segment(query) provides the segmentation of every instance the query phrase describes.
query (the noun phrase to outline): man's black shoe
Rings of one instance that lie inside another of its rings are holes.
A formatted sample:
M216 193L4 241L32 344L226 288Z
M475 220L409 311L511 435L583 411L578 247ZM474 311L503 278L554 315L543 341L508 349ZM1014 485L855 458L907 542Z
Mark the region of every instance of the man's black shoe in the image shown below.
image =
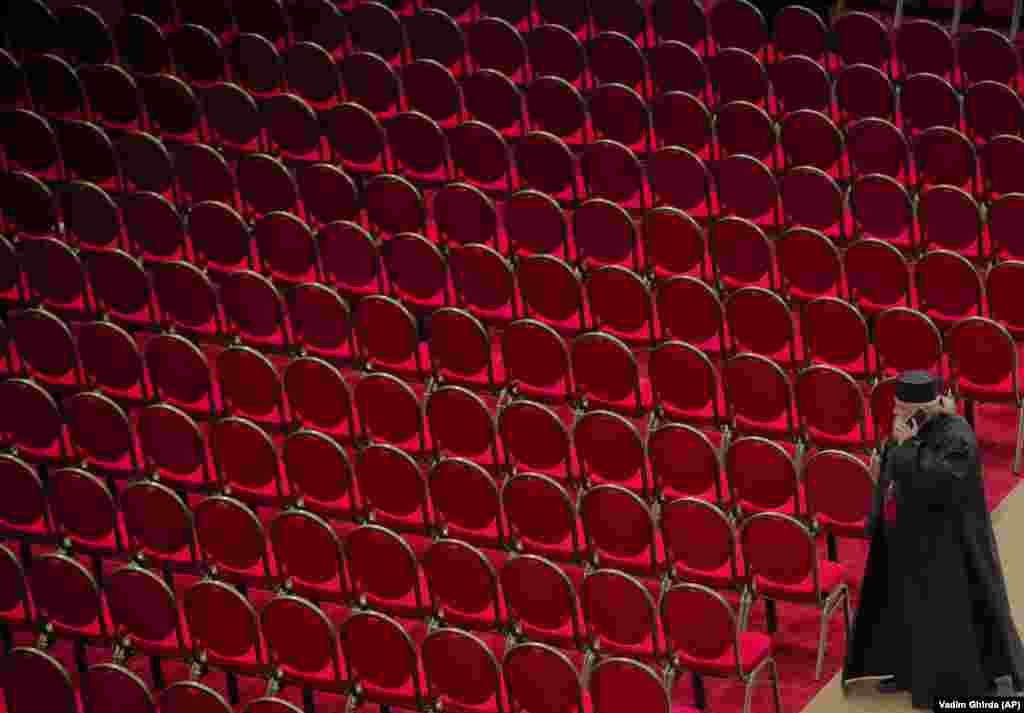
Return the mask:
M887 694L908 691L910 687L905 683L895 678L891 678L878 683L878 691L883 694Z

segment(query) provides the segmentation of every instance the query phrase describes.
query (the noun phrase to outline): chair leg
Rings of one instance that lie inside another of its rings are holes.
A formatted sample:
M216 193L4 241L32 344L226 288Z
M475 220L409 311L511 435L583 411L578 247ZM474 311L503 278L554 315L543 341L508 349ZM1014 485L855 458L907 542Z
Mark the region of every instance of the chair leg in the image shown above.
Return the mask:
M815 681L820 679L824 656L827 633L827 627L829 616L831 612L831 607L827 603L822 610L819 622L819 637L817 651L815 674Z
M781 713L781 697L777 667L774 657L771 657L771 672L773 695L776 713Z

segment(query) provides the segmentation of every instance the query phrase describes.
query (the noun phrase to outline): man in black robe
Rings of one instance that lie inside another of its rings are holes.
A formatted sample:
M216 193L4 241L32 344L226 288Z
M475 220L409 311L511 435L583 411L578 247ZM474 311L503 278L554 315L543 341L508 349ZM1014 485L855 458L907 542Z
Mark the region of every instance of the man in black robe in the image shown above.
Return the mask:
M883 449L871 516L867 528L871 543L858 608L843 673L843 683L859 677L888 677L879 687L883 692L911 691L913 706L930 708L936 696L971 696L991 694L996 679L1009 675L1017 691L1024 682L1024 650L1012 619L982 482L975 434L965 419L957 415L951 397L939 395L939 383L926 372L902 373L897 385L892 438Z

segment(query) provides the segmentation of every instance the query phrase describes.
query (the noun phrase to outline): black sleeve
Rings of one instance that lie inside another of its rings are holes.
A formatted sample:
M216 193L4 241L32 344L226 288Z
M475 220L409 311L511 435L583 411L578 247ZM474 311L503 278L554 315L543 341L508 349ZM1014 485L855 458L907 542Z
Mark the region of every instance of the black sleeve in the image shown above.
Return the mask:
M941 509L956 505L961 499L962 484L970 475L974 445L969 438L960 434L947 434L940 443L919 447L917 468L911 468L912 475L902 483L906 496L921 504L926 504L932 509Z

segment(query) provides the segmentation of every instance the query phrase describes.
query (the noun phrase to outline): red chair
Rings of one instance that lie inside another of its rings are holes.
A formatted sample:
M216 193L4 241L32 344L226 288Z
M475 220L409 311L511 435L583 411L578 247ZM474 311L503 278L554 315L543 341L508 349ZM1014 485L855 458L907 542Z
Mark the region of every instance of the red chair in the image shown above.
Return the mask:
M468 116L498 130L504 138L514 138L524 135L527 131L525 100L519 86L503 73L494 69L482 69L466 77L462 83L464 102Z
M305 222L291 213L283 211L275 211L262 216L253 227L253 240L257 248L262 269L267 275L279 283L295 285L305 282L322 281L318 261L316 245L313 232Z
M578 331L584 329L587 323L587 315L584 288L577 268L572 267L553 255L528 255L519 260L516 269L516 275L522 302L526 314L535 316L545 323L564 331Z
M226 413L240 415L269 428L280 428L291 421L285 401L285 394L281 378L272 362L260 352L251 347L235 344L217 355L216 369Z
M650 431L647 438L647 451L651 466L655 492L659 501L663 502L680 497L692 497L727 506L729 501L728 489L723 476L719 452L710 435L688 424L669 422L658 426Z
M586 54L579 37L568 26L558 19L553 20L539 14L540 26L532 29L526 37L533 77L555 76L572 83L579 88L583 88L586 65ZM577 16L569 20L580 28L586 17L578 5L574 9L571 5L569 11Z
M748 286L754 286L775 289L778 283L776 261L773 248L763 229L751 221L741 217L730 216L720 220L711 231L711 249L717 280L722 291L729 291Z
M1016 260L1024 258L1024 247L1021 243L1017 232L1014 227L1024 212L1024 195L1017 193L1004 193L990 204L988 212L988 224L994 257L1008 256L1012 259Z
M400 233L382 243L382 252L387 272L390 296L412 307L431 310L451 304L451 288L449 281L448 261L437 245L420 235L409 233Z
M0 507L0 529L6 534L40 540L48 538L52 531L43 482L33 467L19 456L0 453L0 474L7 486L8 495Z
M662 206L646 211L643 221L643 231L645 267L649 277L656 281L680 275L693 274L706 283L711 269L706 236L703 228L688 214L677 208Z
M632 417L642 417L650 410L651 400L649 382L641 379L639 366L633 354L625 344L613 335L601 332L588 332L575 338L571 347L572 370L578 398L584 408L608 409Z
M734 215L760 226L771 228L779 225L780 213L780 196L778 184L770 169L756 158L742 154L736 154L719 163L716 180L722 215Z
M858 237L869 237L882 239L905 252L912 252L918 248L917 224L913 203L907 189L894 178L880 174L871 174L857 179L851 189L850 197L853 215L856 222Z
M490 324L504 325L519 318L521 309L518 303L513 264L492 247L482 244L468 244L454 247L450 255L450 268L458 305L483 322Z
M467 183L457 182L443 187L435 197L432 209L433 216L440 239L450 244L463 245L480 244L495 248L499 247L499 230L497 209L494 201L478 187Z
M984 316L984 288L981 275L967 259L958 253L936 249L925 254L915 267L915 274L918 299L921 309L936 325L940 330L945 330L959 319L970 316Z
M967 129L974 140L987 142L1000 135L1013 134L1024 119L1024 104L1013 90L1004 84L991 81L982 81L970 87L964 98L964 111Z
M571 379L569 354L564 342L555 330L547 325L532 319L524 319L509 324L502 335L502 359L508 379L508 388L513 394L546 401L566 402L575 392Z
M617 485L606 484L595 486L585 491L580 500L580 512L591 560L598 567L609 567L656 580L661 576L664 559L664 549L652 510L635 494Z
M36 382L26 379L8 379L0 383L0 396L7 407L0 411L0 441L6 448L17 447L21 457L33 462L64 462L70 451L67 434L63 424L63 418L52 395Z
M664 640L657 621L657 602L660 586L657 582L645 584L636 578L616 569L597 569L588 573L584 578L580 592L580 598L591 646L603 655L624 656L654 663L663 662L666 653Z
M841 253L834 243L819 231L811 228L797 227L788 230L778 239L776 251L783 291L792 303L805 304L816 299L841 297L847 293Z
M834 114L833 105L833 92L830 79L824 67L815 60L800 53L788 55L771 67L770 74L776 97L782 111L788 114L801 110L809 110L820 111L827 115Z
M1024 317L1019 309L1021 304L1017 297L1017 280L1024 278L1024 264L1016 260L1006 260L993 265L986 276L986 299L988 303L991 317L1001 323L1017 341L1024 339Z
M428 476L428 482L437 531L445 537L451 537L478 546L501 548L506 544L504 517L502 512L498 484L494 476L478 464L463 458L443 458L433 465Z
M124 551L126 538L123 525L117 509L117 504L109 486L100 478L84 469L66 467L53 471L47 481L47 498L53 518L53 527L59 541L64 542L76 552L108 557L115 556Z
M560 650L543 643L531 642L516 645L506 651L502 667L511 709L533 713L585 713L590 710L589 697L585 697L578 668L568 656Z
M644 166L634 152L628 147L620 143L606 139L601 139L586 146L580 161L581 173L589 198L602 198L617 203L630 210L645 210L650 204L650 197L646 185Z
M750 352L767 356L786 369L798 364L797 330L791 311L783 299L773 292L759 287L744 287L733 292L726 298L725 307L731 340L730 349L731 353Z
M287 591L315 599L343 603L349 601L350 590L344 568L343 546L337 533L325 519L313 513L294 507L282 511L269 524L269 537L278 574Z
M916 73L927 72L943 78L952 79L956 68L953 40L948 29L936 22L926 19L903 19L896 31L895 48L901 76L908 76Z
M568 81L556 75L540 76L529 85L526 96L531 129L553 134L569 144L578 145L589 140L586 104L581 93Z
M839 122L843 127L847 127L858 120L871 117L891 120L895 119L896 97L894 88L890 80L878 67L862 64L848 64L841 69L836 78L835 90L839 112Z
M721 389L719 372L706 354L690 344L677 341L669 341L660 345L652 352L649 365L652 394L655 401L656 415L659 420L681 421L721 428L726 422L726 408Z
M274 571L264 525L254 509L236 498L223 495L215 495L204 499L193 507L196 534L203 562L210 571L225 580L237 584L259 584L265 586L270 583Z
M198 681L190 680L182 680L167 686L159 695L159 705L162 713L188 713L199 710L203 713L230 713L232 709L222 694L209 686Z
M360 50L374 54L393 64L404 61L407 56L407 42L401 20L395 12L381 3L374 2L362 4L346 18L353 50Z
M738 617L731 606L721 594L701 584L686 583L677 585L664 593L659 605L667 646L673 658L674 664L699 676L738 678L745 686L743 713L749 713L755 684L764 667L770 667L773 696L777 713L782 710L777 669L771 638L763 633L747 631L744 612Z
M141 444L146 472L150 474L158 474L160 478L187 489L197 489L211 482L215 475L212 448L208 448L204 440L204 433L190 416L182 410L168 403L156 403L142 409L138 414L135 429Z
M768 105L771 90L768 76L760 60L752 53L740 47L729 47L717 51L713 58L709 58L711 81L718 107L736 100L743 100L763 106Z
M423 663L428 696L435 705L464 713L502 712L506 709L505 694L499 661L504 652L504 645L499 641L487 640L456 628L446 628L430 632L420 646L420 653ZM466 677L464 665L470 667L476 674L471 677Z
M641 92L646 96L651 95L648 82L649 70L645 54L629 31L602 31L600 23L595 20L595 26L598 33L586 44L587 63L595 84L604 85L616 83ZM644 34L643 27L645 23L639 22L629 29L639 30L639 34ZM602 13L599 9L595 14L595 18ZM627 3L622 7L630 7ZM634 2L634 7L640 8Z
M80 696L87 710L95 710L99 713L114 713L120 710L136 710L140 713L151 713L156 710L156 699L143 678L124 667L113 663L101 663L91 665L79 684Z
M22 367L22 375L39 381L48 387L59 391L76 390L83 382L81 366L71 331L64 321L52 313L39 308L30 308L13 312L8 315L8 326L13 338L15 352Z
M283 369L282 380L289 406L292 424L315 428L343 441L350 440L355 436L357 429L353 407L353 396L351 388L339 370L326 360L313 356L295 358Z
M136 474L140 469L142 459L139 444L133 434L128 415L122 407L102 393L83 391L63 400L63 408L76 459L83 465L87 464L99 471L115 475Z
M389 120L387 127L388 140L398 168L401 173L420 183L435 184L452 181L453 171L450 146L447 138L438 124L424 114L410 111L401 113Z
M848 65L862 63L883 69L888 69L891 77L892 71L891 63L893 51L891 29L875 16L864 12L848 12L836 19L833 30L837 33L838 52L843 62Z
M468 49L470 58L477 69L490 69L498 71L508 77L516 79L521 83L526 79L528 63L527 47L523 37L513 23L506 19L490 16L478 20L470 26L468 34Z
M607 410L596 410L583 413L573 425L573 440L580 468L580 480L586 483L601 482L618 484L647 499L651 496L650 482L642 438L637 427L623 416Z
M324 272L325 283L349 299L384 292L384 284L380 243L361 227L349 221L334 221L320 228L316 239Z
M132 563L118 568L107 576L104 586L106 597L110 607L118 647L126 646L150 655L154 666L160 666L159 657L182 657L188 654L188 643L184 637L182 619L174 592L166 582L154 573Z
M798 476L801 451L797 451L796 457L779 444L759 436L744 436L731 442L723 456L723 463L736 511L742 516L754 513L770 511L782 512L802 518L806 512L803 488Z
M162 323L165 328L174 328L190 336L202 339L225 334L225 316L214 284L206 273L192 264L181 262L169 263L153 263L149 269L155 292Z
M569 231L566 216L556 201L546 194L535 190L526 189L514 193L508 200L505 211L505 227L510 252L517 254L545 254L552 253L561 248L563 259L571 259L569 248Z
M829 59L826 55L828 40L828 30L822 18L815 12L799 5L790 5L781 9L775 16L772 22L772 40L776 53L784 56L803 55L819 63L826 69L830 69Z
M849 300L868 318L894 306L909 306L911 302L912 284L909 264L906 257L891 243L871 238L863 238L850 245L844 255L844 264L849 291Z
M501 500L508 521L511 545L515 551L537 554L549 559L564 562L581 562L586 555L582 528L575 503L565 488L553 479L542 474L524 473L515 475L505 482L501 491Z
M498 428L490 409L480 396L461 386L446 385L430 392L425 402L425 415L430 428L431 439L436 459L445 451L482 463L496 471L500 468L501 462L497 440Z
M718 142L721 158L738 154L749 155L774 167L778 167L778 133L768 114L761 108L747 101L735 100L720 107L717 113L717 122Z
M945 337L951 365L952 385L957 396L968 399L970 406L969 415L973 416L973 403L980 402L1013 403L1016 407L1018 421L1013 466L1014 474L1020 473L1022 453L1024 449L1024 396L1020 384L1020 369L1015 343L1009 332L997 322L981 317L968 317L954 324Z
M917 162L918 186L942 184L965 188L973 192L977 191L978 158L973 144L956 129L943 126L934 126L925 130L918 136L914 152Z
M364 510L363 516L388 527L422 533L430 532L434 526L426 480L418 463L407 452L388 444L373 444L360 451L356 464L356 479Z
M907 77L904 81L900 96L902 116L909 135L920 137L920 133L937 126L959 129L961 124L961 115L960 98L950 83L941 77L931 74L914 74Z
M363 196L367 214L367 222L375 235L381 238L394 236L404 233L421 233L425 230L427 219L426 205L422 193L413 182L396 174L377 174L368 180L363 186Z
M328 163L316 163L300 168L297 175L303 206L313 227L318 229L335 221L357 220L360 212L359 193L355 180L339 167Z
M716 194L711 191L711 176L703 159L687 147L672 144L662 147L651 156L648 163L648 173L652 194L652 199L656 204L669 206L685 211L702 223L707 223L720 212ZM665 140L665 131L658 135Z
M990 251L979 205L969 193L954 186L941 185L928 187L919 197L919 209L922 232L922 241L927 249L932 243L937 248L954 251L976 261L984 260Z
M835 180L821 169L809 165L792 168L782 179L781 186L786 224L820 231L836 242L842 242L848 234L852 232L846 205L846 193Z
M800 320L801 337L804 348L804 358L809 364L824 363L838 367L858 379L865 379L874 372L870 363L870 339L868 325L863 315L849 302L829 297L821 297L807 302L802 308Z
M29 298L70 318L94 312L97 308L93 307L94 291L89 290L86 274L82 260L76 252L64 242L51 238L41 238L25 241L20 247L19 262L27 283Z
M382 295L370 295L359 302L355 316L356 336L364 358L369 365L400 374L411 374L419 378L426 377L427 348L419 341L415 320L409 310L395 299Z
M638 271L640 264L639 243L635 225L629 213L618 203L602 198L591 198L580 205L573 213L573 241L575 245L578 265L588 269L601 265L627 265Z
M1012 134L1005 134L995 137L984 145L981 150L981 155L984 196L996 200L1003 194L1017 192L1024 192L1024 177L1019 169L1020 161L1024 154L1024 139Z
M635 706L642 706L643 710L664 713L675 711L690 713L699 710L693 707L673 705L671 693L672 676L662 677L651 667L629 659L616 657L602 660L590 671L589 690L595 713L613 713Z
M657 97L652 104L654 126L658 144L664 148L674 148L684 149L702 162L712 159L712 136L713 116L701 98L702 94L676 90L669 90Z
M319 514L336 517L351 517L362 510L355 490L353 469L346 451L332 438L324 433L308 429L298 429L286 437L282 446L282 459L289 492L301 499L304 507Z
M443 626L452 626L478 631L499 632L507 630L507 615L504 609L496 568L479 549L458 540L445 538L434 541L423 556L422 564L433 606L432 620Z
M510 618L510 625L519 639L539 641L570 650L585 650L584 625L574 582L561 568L550 561L535 555L514 555L505 561L499 574L506 608Z
M830 561L837 561L836 536L863 539L874 495L874 482L867 464L861 459L845 451L830 449L815 452L804 462L802 475L806 492L808 512L817 524L825 530L828 536L828 556Z
M562 480L572 480L574 472L571 443L568 430L557 413L547 406L523 399L515 399L504 404L497 413L501 440L505 450L504 461L508 470L513 473L518 472L523 465L529 470L550 474Z
M649 282L631 270L618 265L607 265L588 272L586 278L586 289L595 326L626 343L644 346L652 344L656 339L653 296Z
M234 209L238 209L239 201L234 170L220 153L212 147L204 144L188 144L174 147L172 175L178 192L177 202L181 209L205 201L213 201L222 203Z
M959 38L957 56L962 87L967 88L977 82L989 80L1004 84L1016 89L1018 85L1018 75L1020 71L1020 61L1011 39L998 30L985 27L974 27ZM1014 29L1011 38L1017 33Z
M941 332L927 315L909 308L892 307L877 315L873 327L876 361L880 376L887 376L907 370L923 370L936 372L941 378L945 372L945 362Z
M739 433L785 439L793 442L797 440L794 398L790 378L780 366L766 356L744 353L729 358L723 367L722 374L726 402L729 406L729 421Z
M444 129L450 129L456 126L463 116L461 88L449 69L435 59L418 59L404 67L401 78L408 106L413 111L423 113Z
M715 289L707 283L696 278L687 276L677 276L658 284L656 296L658 319L661 330L660 340L679 339L709 353L720 353L725 351L726 336L724 307Z
M683 497L666 502L662 511L659 524L665 544L669 577L674 581L689 581L720 589L738 590L741 594L741 619L748 613L754 593L750 591L745 580L735 524L726 511L705 500L691 497Z
M342 671L339 641L334 623L311 601L283 592L268 602L259 611L260 626L266 641L268 657L275 664L281 685L296 684L331 693L347 694L351 686Z
M808 527L787 514L766 512L751 516L740 528L740 538L747 572L759 594L769 602L769 632L775 631L774 600L812 606L821 611L818 649L815 678L820 678L823 665L828 621L838 605L842 604L846 637L849 642L850 620L848 587L845 582L846 574L842 564L819 560L813 534Z
M875 117L867 117L858 120L847 127L847 147L851 170L855 175L862 176L877 173L910 182L912 167L910 148L904 135L896 126L886 119Z
M870 424L861 388L850 375L835 366L819 364L803 369L796 378L795 391L803 438L811 447L838 448L846 450L870 450L872 445Z
M448 383L496 391L504 380L502 372L498 371L493 357L491 339L487 331L477 318L467 311L454 308L442 308L432 313L430 320L430 354L433 378L437 383Z
M578 173L576 158L565 143L558 137L551 133L534 130L521 139L516 152L517 167L522 187L535 189L550 195L558 201L560 205L574 206L578 205L583 188L581 178Z
M365 702L422 710L427 703L425 677L417 646L426 637L425 627L414 626L408 634L396 620L382 614L371 612L360 612L348 618L340 627L339 636L350 676L357 687L354 695L356 705Z
M167 485L149 480L138 480L123 489L119 498L119 504L123 517L128 538L127 547L133 556L169 565L179 564L192 565L198 561L194 528L193 514L185 500Z
M3 692L10 713L30 713L42 706L47 710L71 713L78 710L78 703L71 677L61 663L52 655L40 649L20 646L11 650L5 658L5 667L8 672L4 679Z
M112 632L110 613L95 576L80 562L70 555L57 551L33 557L29 575L32 598L41 623L49 629L44 636L44 641L52 641L55 636L66 637L83 643L109 639Z
M359 174L374 174L379 171L389 172L392 167L391 153L384 129L374 114L360 103L350 101L323 112L324 132L332 152L332 161L347 171ZM393 83L398 80L389 68L385 75ZM359 55L354 55L347 60L354 63ZM386 92L388 85L386 79L381 88ZM387 98L382 101L389 105L393 99Z
M278 450L269 435L252 421L238 417L228 417L212 423L209 440L217 470L220 485L235 491L242 497L260 504L279 505L285 493Z
M406 618L426 617L431 611L425 576L419 564L419 558L427 549L422 541L410 538L408 541L386 527L374 524L365 524L349 532L344 539L344 550L351 586L352 599L359 608L383 611L391 615Z
M598 88L588 101L588 108L591 114L594 131L597 137L610 140L623 145L635 152L650 153L653 149L653 127L651 110L646 102L635 89L624 84L604 84Z

